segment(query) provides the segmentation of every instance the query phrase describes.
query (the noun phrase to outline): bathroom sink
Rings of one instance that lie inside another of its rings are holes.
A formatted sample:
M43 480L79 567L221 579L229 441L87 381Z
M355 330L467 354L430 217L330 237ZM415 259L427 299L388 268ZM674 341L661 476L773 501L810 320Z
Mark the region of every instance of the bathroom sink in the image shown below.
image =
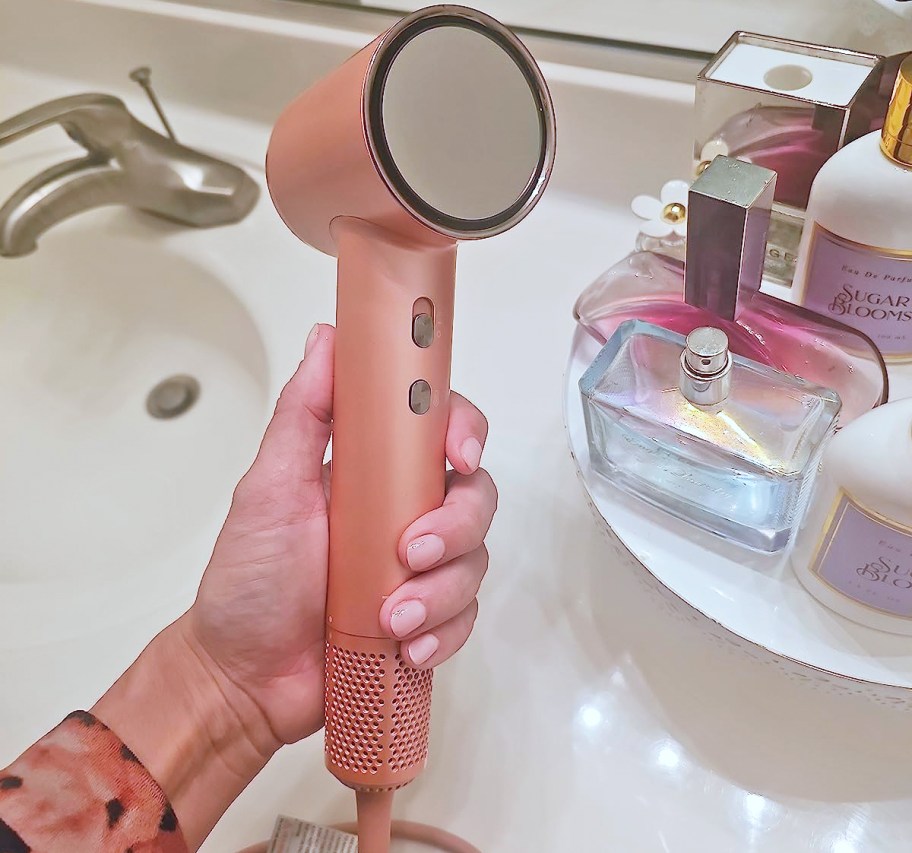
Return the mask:
M101 583L124 574L147 572L182 544L224 504L224 496L248 458L249 447L260 431L266 409L266 358L260 333L239 301L212 273L187 258L162 250L142 232L150 227L121 212L107 212L74 220L47 237L38 253L3 263L0 293L0 391L7 414L0 425L0 441L8 452L0 484L0 514L22 518L0 544L0 582L51 581ZM147 400L156 385L171 377L188 377L172 381L171 399Z
M45 233L34 254L14 259L0 258L0 446L0 515L5 529L0 541L0 648L64 639L83 630L86 623L99 627L163 607L171 612L187 603L203 569L235 483L251 461L277 392L294 365L274 376L261 325L244 296L265 296L258 280L242 281L232 257L240 228L252 236L261 220L277 235L264 193L253 216L240 225L200 231L180 228L149 215L122 208L99 209L76 216ZM0 192L6 192L69 152L62 148L0 161ZM304 319L291 333L304 338L310 326Z

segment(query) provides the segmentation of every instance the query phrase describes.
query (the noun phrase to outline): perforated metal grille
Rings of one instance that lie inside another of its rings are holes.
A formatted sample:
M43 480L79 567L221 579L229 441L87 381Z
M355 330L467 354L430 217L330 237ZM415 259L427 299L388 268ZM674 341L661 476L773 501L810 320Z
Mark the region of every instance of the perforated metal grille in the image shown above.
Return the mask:
M418 764L423 765L427 758L433 674L431 670L419 670L408 667L397 653L395 660L392 713L390 719L392 726L389 751L389 761L392 771L398 771Z
M327 643L326 698L326 749L333 763L346 770L370 774L379 772L384 762L383 729L385 697L384 688L386 655L350 651Z

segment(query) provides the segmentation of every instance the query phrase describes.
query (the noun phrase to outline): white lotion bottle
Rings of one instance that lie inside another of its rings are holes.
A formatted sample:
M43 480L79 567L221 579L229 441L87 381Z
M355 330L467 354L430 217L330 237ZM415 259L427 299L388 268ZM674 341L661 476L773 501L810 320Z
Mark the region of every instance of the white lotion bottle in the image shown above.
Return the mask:
M824 164L812 184L793 287L793 297L798 303L864 332L876 343L888 361L912 361L912 55L901 66L883 130L865 135L842 148Z
M792 566L804 587L828 608L856 622L880 630L912 636L912 399L906 399L871 410L845 427L826 447L811 504L790 556Z

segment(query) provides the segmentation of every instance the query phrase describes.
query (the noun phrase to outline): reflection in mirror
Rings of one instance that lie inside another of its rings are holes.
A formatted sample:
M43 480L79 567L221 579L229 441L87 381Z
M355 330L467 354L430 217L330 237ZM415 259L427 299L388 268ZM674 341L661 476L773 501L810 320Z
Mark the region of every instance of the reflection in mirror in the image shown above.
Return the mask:
M538 172L544 138L538 103L522 70L502 46L477 29L456 25L444 25L420 32L404 45L396 55L387 74L382 100L383 131L393 161L407 184L424 202L449 216L473 221L496 216L518 201Z

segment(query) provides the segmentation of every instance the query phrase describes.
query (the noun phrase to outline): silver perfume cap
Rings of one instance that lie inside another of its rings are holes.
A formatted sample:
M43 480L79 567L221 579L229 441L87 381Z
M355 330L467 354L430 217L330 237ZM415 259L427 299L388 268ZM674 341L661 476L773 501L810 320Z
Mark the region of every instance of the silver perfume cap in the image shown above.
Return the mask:
M679 386L684 397L693 404L700 406L714 406L723 403L729 395L731 384L732 358L729 349L729 342L725 332L713 327L701 327L694 330L688 335L681 359Z
M769 225L776 182L776 172L753 164L721 155L716 157L690 188L688 200L688 228L685 265L685 301L692 306L704 309L725 320L733 321L748 303L761 284Z

